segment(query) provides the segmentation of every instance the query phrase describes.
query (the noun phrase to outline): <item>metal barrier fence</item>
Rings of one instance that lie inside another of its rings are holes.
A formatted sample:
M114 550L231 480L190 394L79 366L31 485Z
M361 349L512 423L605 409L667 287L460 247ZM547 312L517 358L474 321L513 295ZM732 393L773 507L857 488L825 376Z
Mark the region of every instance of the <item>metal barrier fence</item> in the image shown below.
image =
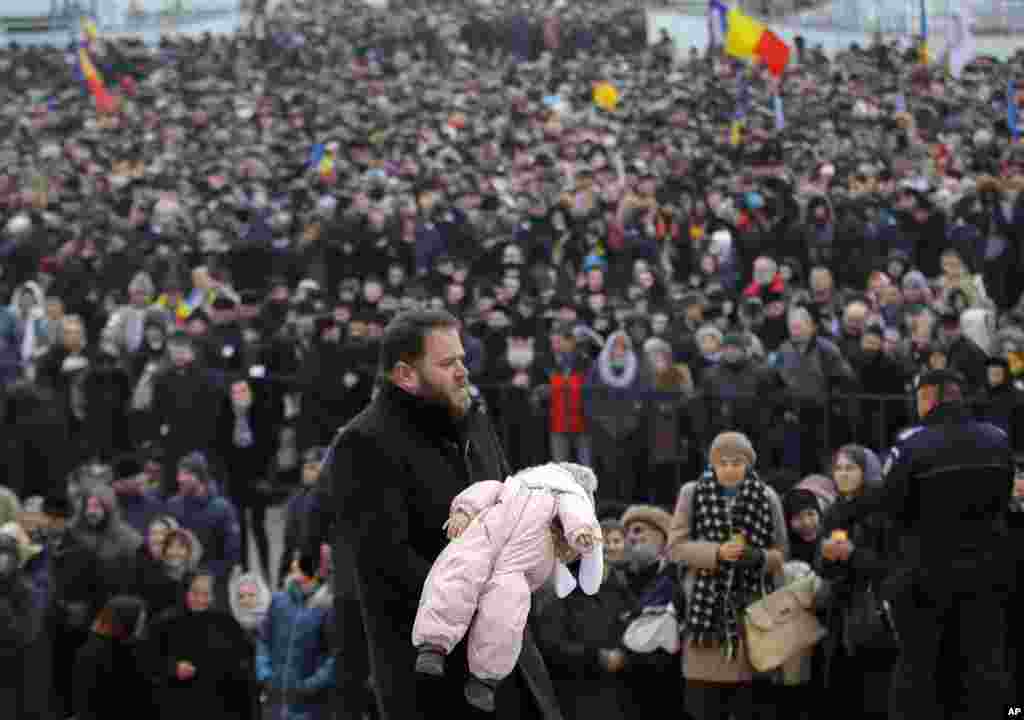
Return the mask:
M552 460L578 460L596 466L606 499L672 503L680 483L695 477L707 465L706 450L716 433L733 428L748 434L759 456L758 465L762 472L800 477L829 470L832 453L845 443L856 443L878 451L886 450L900 431L913 423L915 416L908 396L835 393L826 399L795 400L788 396L732 396L727 398L687 397L677 393L588 388L553 396L548 386L531 389L508 385L480 388L513 468ZM553 432L560 418L567 425L580 420L583 432L563 436ZM986 408L981 400L973 405L983 417Z

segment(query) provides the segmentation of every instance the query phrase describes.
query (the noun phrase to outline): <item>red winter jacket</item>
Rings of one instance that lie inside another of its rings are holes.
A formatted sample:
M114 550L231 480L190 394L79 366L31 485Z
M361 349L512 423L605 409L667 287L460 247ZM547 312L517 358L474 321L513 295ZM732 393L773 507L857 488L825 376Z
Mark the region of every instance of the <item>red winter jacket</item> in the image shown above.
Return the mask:
M553 372L550 377L551 394L550 401L549 430L553 433L569 433L577 434L585 432L582 396L582 390L585 380L584 374L577 370L567 374Z

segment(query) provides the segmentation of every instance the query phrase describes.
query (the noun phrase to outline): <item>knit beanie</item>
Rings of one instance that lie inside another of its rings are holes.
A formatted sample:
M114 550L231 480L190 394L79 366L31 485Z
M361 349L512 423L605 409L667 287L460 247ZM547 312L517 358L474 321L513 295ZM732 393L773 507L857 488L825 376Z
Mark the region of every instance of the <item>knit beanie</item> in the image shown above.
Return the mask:
M757 455L750 441L743 433L732 431L726 431L716 436L709 450L709 456L713 464L722 456L743 456L751 466L756 463Z
M913 270L904 274L902 281L902 286L904 290L925 290L928 286L927 280L921 271Z
M699 345L703 337L710 335L716 338L721 346L723 339L723 334L718 328L710 324L705 324L698 329L695 334L695 339L698 344Z
M783 503L785 516L788 524L792 518L798 515L805 510L812 509L820 513L822 508L817 496L809 490L801 488L794 488L784 495Z

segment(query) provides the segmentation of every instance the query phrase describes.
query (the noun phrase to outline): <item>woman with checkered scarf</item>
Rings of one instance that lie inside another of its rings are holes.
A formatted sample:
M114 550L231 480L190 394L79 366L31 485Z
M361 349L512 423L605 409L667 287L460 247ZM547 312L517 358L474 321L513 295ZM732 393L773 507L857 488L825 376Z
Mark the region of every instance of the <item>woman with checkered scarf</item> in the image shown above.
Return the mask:
M711 468L696 481L685 484L679 492L669 540L669 559L689 568L683 586L687 598L686 639L683 656L687 711L697 720L750 719L757 715L753 695L754 672L747 656L741 616L747 605L773 589L787 555L787 533L782 504L776 492L762 482L752 470L757 455L747 437L737 432L723 432L716 437L710 449Z

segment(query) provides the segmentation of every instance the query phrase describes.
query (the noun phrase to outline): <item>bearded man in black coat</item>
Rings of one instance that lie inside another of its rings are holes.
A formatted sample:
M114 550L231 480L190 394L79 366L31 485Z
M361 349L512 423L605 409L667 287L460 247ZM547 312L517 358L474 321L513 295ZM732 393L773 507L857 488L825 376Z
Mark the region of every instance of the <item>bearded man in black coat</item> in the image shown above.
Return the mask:
M325 461L309 545L317 546L332 534L334 567L338 589L336 601L340 647L346 656L337 662L340 672L352 672L348 646L365 630L368 663L380 716L384 720L448 716L475 717L475 711L464 699L466 655L464 642L457 646L447 663L448 672L443 679L416 674L412 630L422 588L432 564L447 542L443 529L454 497L469 485L480 480L501 480L512 474L486 416L473 402L456 318L445 312L415 311L399 315L387 326L380 346L379 391L368 407L340 431ZM527 626L518 669L500 685L496 696L497 718L562 718L546 666ZM353 687L352 677L338 677L338 688ZM346 697L340 697L338 718L346 715ZM349 575L353 592L341 592Z

